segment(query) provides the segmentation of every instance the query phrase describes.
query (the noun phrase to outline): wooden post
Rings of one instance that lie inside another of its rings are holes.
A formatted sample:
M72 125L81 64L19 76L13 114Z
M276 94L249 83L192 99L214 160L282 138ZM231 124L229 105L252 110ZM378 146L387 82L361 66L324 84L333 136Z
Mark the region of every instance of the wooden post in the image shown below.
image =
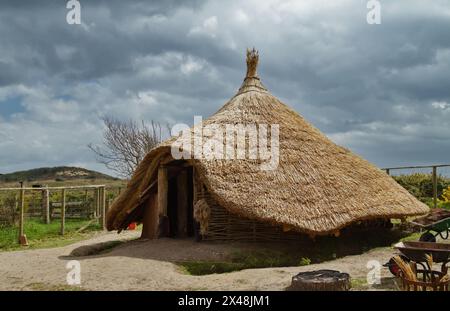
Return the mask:
M192 208L193 216L192 214L194 228L194 232L195 240L199 242L202 238L200 232L200 225L198 221L196 220L194 216L195 212L195 206L198 200L198 192L197 173L196 169L193 165L192 169L192 173L193 193L193 203L192 201L193 210Z
M93 204L94 218L97 218L98 214L97 215L98 205L98 190L99 189L95 188L93 194Z
M437 206L437 167L435 166L433 166L432 176L433 192L433 196L434 208L438 207Z
M101 187L97 188L97 193L96 197L97 199L97 203L96 214L98 219L98 223L101 227L102 224L101 222L102 220L102 216L100 212L101 208L100 204L101 204Z
M197 195L197 193L196 170L194 166L192 168L192 176L193 194L193 202L192 206L195 206L195 204L198 200Z
M45 190L44 188L42 191L42 206L44 222L47 224L50 224L50 195L49 190L47 185Z
M182 238L187 236L188 214L188 175L185 169L178 174L176 182L177 182L177 231L178 237Z
M88 189L85 189L84 199L84 203L85 207L89 207L87 206L88 198Z
M102 216L100 212L101 208L100 203L101 205L101 188L99 187L97 188L96 189L96 201L97 199L96 208L96 214L98 219L98 223L101 227L101 218Z
M168 193L168 179L167 168L163 166L160 166L158 170L158 205L159 215L162 215L167 216Z
M19 226L19 230L18 243L21 245L26 245L26 238L24 232L24 207L25 191L23 188L23 182L21 182L20 198L20 211Z
M101 226L103 230L106 230L106 193L105 188L104 186L99 189L100 191L100 215L101 213L100 222Z
M386 169L386 172L389 176L390 174L390 169Z
M63 235L64 235L65 231L65 214L66 196L65 198L66 193L65 189L62 189L61 194L61 223L60 234Z
M158 237L158 233L159 213L157 203L157 193L152 193L148 199L147 204L144 208L143 222L143 226L141 236L141 238L146 239L155 239Z

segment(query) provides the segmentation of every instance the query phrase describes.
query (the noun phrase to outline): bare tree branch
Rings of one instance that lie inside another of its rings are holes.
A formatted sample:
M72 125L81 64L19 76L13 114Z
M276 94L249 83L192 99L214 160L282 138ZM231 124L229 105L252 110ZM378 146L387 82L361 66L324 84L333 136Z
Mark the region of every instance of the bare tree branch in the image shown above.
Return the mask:
M140 162L149 151L162 141L162 133L160 124L153 121L148 126L143 120L140 124L132 120L126 121L121 121L117 119L109 117L104 117L103 120L105 126L105 130L103 134L103 145L101 146L90 144L88 146L96 155L98 161L124 178L130 177Z

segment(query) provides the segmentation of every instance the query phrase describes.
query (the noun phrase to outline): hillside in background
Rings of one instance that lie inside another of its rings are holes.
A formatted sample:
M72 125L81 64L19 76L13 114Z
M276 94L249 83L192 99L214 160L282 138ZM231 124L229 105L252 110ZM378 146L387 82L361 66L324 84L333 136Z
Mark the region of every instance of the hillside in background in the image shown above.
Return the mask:
M19 181L29 182L45 180L63 181L74 180L78 180L82 179L87 180L101 179L106 180L120 180L116 178L99 172L77 167L71 167L62 166L58 167L47 167L15 172L6 174L0 174L0 182L21 182Z

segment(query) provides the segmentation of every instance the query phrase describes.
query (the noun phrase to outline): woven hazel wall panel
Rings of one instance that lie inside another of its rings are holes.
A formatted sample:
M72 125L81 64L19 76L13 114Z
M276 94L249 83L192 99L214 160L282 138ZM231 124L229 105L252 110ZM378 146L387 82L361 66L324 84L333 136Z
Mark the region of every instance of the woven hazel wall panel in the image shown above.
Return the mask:
M237 241L268 241L291 240L296 240L300 238L301 234L294 232L283 232L281 227L263 223L250 219L243 218L232 214L217 204L207 191L201 190L197 192L197 199L206 199L211 211L208 227L207 234L203 236L203 240L210 241L228 241L232 240Z

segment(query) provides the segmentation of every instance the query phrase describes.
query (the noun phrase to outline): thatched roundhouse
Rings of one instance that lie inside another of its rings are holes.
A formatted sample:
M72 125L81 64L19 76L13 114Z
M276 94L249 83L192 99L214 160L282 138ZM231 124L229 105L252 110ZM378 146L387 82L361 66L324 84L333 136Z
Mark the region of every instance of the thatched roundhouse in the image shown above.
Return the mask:
M335 144L296 112L269 93L257 76L258 53L254 50L247 53L247 74L237 94L200 126L236 124L258 124L279 125L278 141L279 158L275 169L262 169L261 164L265 161L252 158L229 159L215 158L195 158L190 151L185 153L192 156L181 159L174 158L171 148L180 137L171 138L149 152L137 168L126 189L113 203L107 215L107 226L109 230L122 230L135 221L144 223L143 236L149 238L164 236L190 236L199 231L203 238L209 240L243 239L248 240L294 238L301 232L312 236L333 234L338 235L340 229L362 221L391 219L424 214L428 212L428 207L416 199L384 172L365 160L346 149ZM195 136L198 124L188 131ZM269 133L268 140L276 134ZM246 137L246 147L250 139Z

